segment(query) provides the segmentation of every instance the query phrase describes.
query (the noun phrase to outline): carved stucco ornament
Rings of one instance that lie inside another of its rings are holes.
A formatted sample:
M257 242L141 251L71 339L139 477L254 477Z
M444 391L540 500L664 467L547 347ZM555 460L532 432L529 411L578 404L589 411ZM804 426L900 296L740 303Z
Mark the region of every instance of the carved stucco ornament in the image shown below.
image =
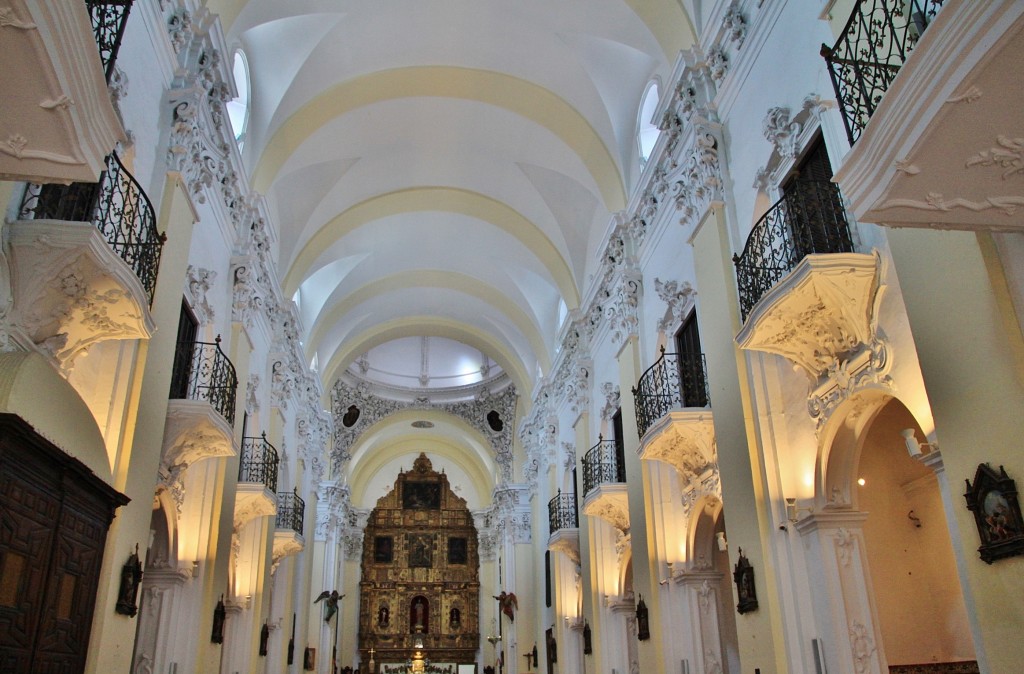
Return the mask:
M808 400L808 411L820 431L836 408L858 391L871 387L893 390L893 381L888 375L891 365L887 344L877 325L877 314L883 288L879 284L879 260L877 254L844 253L808 256L782 281L770 290L755 306L736 339L741 348L766 352L781 356L794 363L808 375L811 385Z
M619 483L606 483L595 488L585 496L582 510L586 515L603 519L617 529L626 533L630 527L627 490L625 484Z
M185 496L184 487L184 474L188 467L203 459L235 455L232 427L207 402L173 399L168 402L167 421L164 432L162 458L158 471L158 488L167 490L180 511Z
M689 282L670 280L663 281L656 277L654 283L656 293L661 300L667 304L666 314L659 320L657 327L660 332L668 334L681 325L686 313L693 303L692 299L696 294Z
M15 254L10 257L14 298L15 323L33 347L52 360L65 377L70 374L76 359L96 343L108 340L146 339L155 329L148 307L148 298L137 276L109 246L95 226L89 223L38 220L12 223L8 241Z
M736 339L741 348L762 351L782 356L800 367L815 381L837 363L862 346L872 344L874 336L875 304L879 289L877 255L843 253L806 256L790 274L765 294L752 310Z
M581 562L579 544L579 529L569 529L563 528L556 531L549 539L548 546L550 550L563 553L578 566Z
M684 484L691 478L702 475L708 468L717 464L717 451L715 439L712 413L708 409L697 412L673 411L662 417L645 435L644 442L638 450L641 459L662 461L671 465L679 472Z

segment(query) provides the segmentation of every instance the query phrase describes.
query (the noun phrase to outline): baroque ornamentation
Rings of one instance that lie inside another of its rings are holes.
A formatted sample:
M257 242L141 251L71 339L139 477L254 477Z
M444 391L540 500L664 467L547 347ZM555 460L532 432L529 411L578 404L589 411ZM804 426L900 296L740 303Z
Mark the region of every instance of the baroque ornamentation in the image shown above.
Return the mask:
M794 158L799 150L798 146L802 125L790 118L790 109L786 107L774 107L769 109L762 123L762 132L765 138L772 144L779 155L786 158Z
M604 404L601 409L601 418L604 422L610 420L619 409L621 405L621 397L619 387L611 382L603 382L600 388L605 400Z
M495 432L486 421L489 411L497 411L501 419L510 420L514 418L517 395L514 386L510 385L501 394L474 397L472 401L461 401L453 403L401 402L374 396L364 383L354 387L340 379L335 383L331 393L335 433L332 462L336 472L350 459L349 450L363 432L382 419L401 410L416 408L436 409L447 412L464 420L489 440L500 468L502 480L510 483L512 479L512 452L513 430L511 423L506 423L501 431ZM341 422L349 407L354 405L361 411L358 420L351 427L347 427Z
M836 532L834 537L838 558L841 564L845 567L849 567L853 557L855 542L855 538L852 532L846 528L840 527Z
M668 305L666 313L659 321L657 326L658 330L666 334L671 332L680 325L685 317L685 313L691 303L691 299L696 293L688 282L681 282L674 280L665 281L655 278L655 290L659 298Z
M885 389L893 393L896 385L888 373L891 367L887 346L884 341L877 340L868 347L865 347L850 357L831 361L819 381L819 385L810 392L808 399L808 411L818 430L822 428L839 405L852 397L854 393L869 387Z
M678 173L674 174L673 194L675 207L680 214L680 225L696 224L712 203L721 199L722 182L717 139L710 125L703 121L695 122L692 145L689 149Z
M13 8L9 7L0 7L0 28L5 28L9 27L21 30L30 30L37 29L37 25L29 21L24 21L18 18L15 14Z
M721 48L713 48L707 57L707 64L711 76L716 84L720 84L725 77L727 73L729 65L728 58Z
M869 671L872 657L875 652L876 648L872 637L865 625L858 620L854 620L849 631L851 648L855 669L858 674Z
M925 211L949 212L958 208L962 208L975 212L979 212L995 209L1005 216L1012 216L1020 207L1024 206L1024 197L1018 196L991 196L977 201L959 197L947 199L941 193L931 192L926 195L925 200L919 200L903 198L890 199L884 202L875 209L880 211L895 208L908 208Z
M258 391L261 381L259 374L250 374L247 384L246 391L246 412L252 417L260 411L260 405Z
M216 271L194 266L190 264L187 268L186 283L190 301L190 306L200 326L211 325L215 317L215 312L208 300L207 295L212 288L217 275Z
M968 168L975 166L997 166L1003 169L1002 178L1005 179L1015 174L1024 175L1024 138L1012 138L1000 134L997 138L997 145L970 157L964 165Z
M741 49L746 36L747 27L745 18L740 8L737 0L734 0L723 18L723 27L726 37L731 41L736 43L736 49Z
M628 337L636 335L639 325L639 318L638 311L642 286L642 278L638 271L633 273L624 273L616 287L614 298L605 311L605 317L612 332L613 342L620 343Z

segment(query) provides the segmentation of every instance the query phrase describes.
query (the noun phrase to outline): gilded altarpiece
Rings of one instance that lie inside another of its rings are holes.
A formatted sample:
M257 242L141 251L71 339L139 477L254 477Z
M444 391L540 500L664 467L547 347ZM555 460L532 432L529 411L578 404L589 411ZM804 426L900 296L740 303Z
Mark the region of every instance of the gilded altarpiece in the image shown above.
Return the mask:
M480 642L479 627L479 563L477 533L465 501L451 490L446 475L433 470L430 460L422 452L411 471L400 473L392 490L378 501L370 516L364 533L360 590L359 650L365 663L372 647L376 663L402 663L416 655L416 641L422 640L422 652L431 662L470 663L475 661Z

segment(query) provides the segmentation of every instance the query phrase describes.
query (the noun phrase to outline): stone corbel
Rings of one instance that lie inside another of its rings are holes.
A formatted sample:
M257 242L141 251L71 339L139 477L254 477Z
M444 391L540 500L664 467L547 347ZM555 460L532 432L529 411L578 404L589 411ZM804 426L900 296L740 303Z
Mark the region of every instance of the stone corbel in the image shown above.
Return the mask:
M712 414L708 409L695 412L678 410L670 412L653 425L645 435L644 441L638 449L638 453L641 459L662 461L671 465L679 472L684 484L691 478L703 474L708 468L717 464L717 453Z
M223 417L204 401L175 399L169 401L167 419L164 431L162 458L158 472L160 487L168 490L180 511L184 497L184 474L188 467L198 461L211 458L235 455L232 430Z
M106 340L148 339L155 329L148 305L148 297L138 277L111 248L93 224L47 220L17 221L10 228L11 264L15 322L20 334L14 338L26 348L33 348L49 358L65 377L69 375L76 359L93 345Z
M551 551L560 552L564 554L578 566L581 562L579 546L579 530L578 529L560 529L551 535L548 542L548 547Z
M628 503L628 495L626 485L619 483L601 484L585 496L582 511L586 515L603 519L621 532L629 532L630 522Z
M263 484L253 483L239 483L237 486L235 506L233 521L235 530L240 532L247 523L254 519L277 514L277 495L272 493Z
M813 383L831 370L842 375L841 363L850 359L857 350L874 342L875 334L874 325L879 288L878 273L879 261L877 256L857 253L813 255L806 256L789 275L765 294L751 312L736 339L741 348L776 354L789 360L806 372Z

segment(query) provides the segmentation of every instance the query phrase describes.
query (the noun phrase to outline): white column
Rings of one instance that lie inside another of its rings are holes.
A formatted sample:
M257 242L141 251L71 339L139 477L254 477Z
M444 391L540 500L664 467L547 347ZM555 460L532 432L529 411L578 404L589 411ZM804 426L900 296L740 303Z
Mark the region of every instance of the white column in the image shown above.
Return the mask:
M841 674L887 674L888 670L869 576L862 527L868 513L850 510L813 513L795 526L805 540L816 620L821 630L818 635L808 634L806 638L822 638L829 672Z
M175 643L186 634L173 628L185 621L181 608L184 603L182 595L191 576L191 569L183 571L168 566L163 568L146 568L138 617L138 628L132 668L132 674L140 674L148 672L188 672L192 663L187 661L190 649L185 648L185 644Z
M720 628L720 599L718 590L722 579L722 573L710 571L691 571L684 574L681 579L688 611L688 629L692 646L689 658L691 674L723 674L726 666L722 650L722 642Z

